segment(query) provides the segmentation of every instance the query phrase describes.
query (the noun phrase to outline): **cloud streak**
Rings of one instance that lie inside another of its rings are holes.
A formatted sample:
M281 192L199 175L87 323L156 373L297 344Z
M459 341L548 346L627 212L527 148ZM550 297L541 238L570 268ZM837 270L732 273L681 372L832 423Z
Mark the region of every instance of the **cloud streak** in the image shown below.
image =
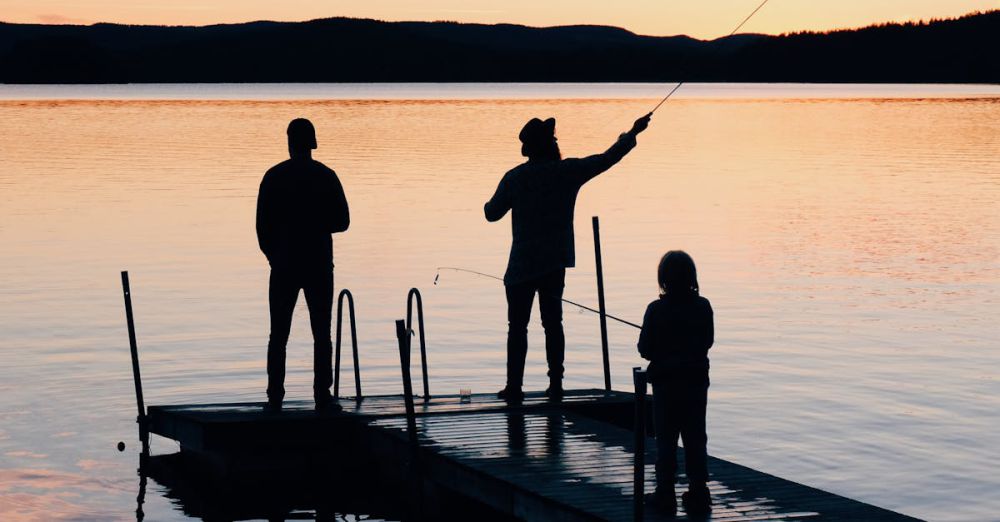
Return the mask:
M41 14L36 17L41 23L55 25L89 25L93 23L93 21L79 18L70 17L58 14Z

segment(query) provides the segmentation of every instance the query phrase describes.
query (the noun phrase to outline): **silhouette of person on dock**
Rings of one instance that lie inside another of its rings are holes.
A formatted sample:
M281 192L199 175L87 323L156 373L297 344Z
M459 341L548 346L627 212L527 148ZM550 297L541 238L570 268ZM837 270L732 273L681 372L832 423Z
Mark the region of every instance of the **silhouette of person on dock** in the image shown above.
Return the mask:
M498 221L511 211L512 242L508 264L504 279L508 307L507 380L505 388L498 393L499 398L512 402L520 402L523 398L522 386L527 346L527 328L535 294L539 296L539 307L546 340L546 355L550 384L546 394L553 400L561 400L565 342L562 321L562 299L566 268L575 266L573 218L576 199L579 191L585 183L612 167L636 146L636 136L647 128L651 114L638 118L630 130L622 135L606 152L583 158L562 159L555 135L555 118L543 120L535 118L526 123L518 136L522 144L521 153L529 160L505 173L492 197L484 206L485 218L491 222Z
M271 267L269 289L270 332L267 361L267 408L279 411L285 393L284 386L286 350L294 308L301 288L307 301L314 344L314 397L317 410L340 409L331 398L332 370L331 316L333 297L333 259L331 234L346 231L350 225L349 209L341 183L335 172L312 158L312 150L317 148L315 129L309 120L300 118L290 122L287 129L288 147L290 158L269 169L261 182L257 201L256 228L259 245Z
M692 515L707 514L711 509L711 499L708 487L706 416L709 369L708 351L714 342L714 318L710 302L699 294L696 267L691 257L683 251L669 251L662 258L656 271L661 296L647 306L638 343L639 354L650 362L647 373L653 389L654 422L657 450L656 472L657 490L647 501L672 514L677 508L674 484L677 470L677 450L678 434L683 439L686 473L690 487L682 498L687 513Z

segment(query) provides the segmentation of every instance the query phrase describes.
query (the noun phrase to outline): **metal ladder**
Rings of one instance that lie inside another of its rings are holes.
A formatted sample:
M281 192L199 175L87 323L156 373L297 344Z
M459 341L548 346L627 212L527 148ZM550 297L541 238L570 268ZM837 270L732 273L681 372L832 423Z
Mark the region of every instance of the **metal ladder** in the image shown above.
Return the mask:
M417 318L419 329L419 338L423 384L423 399L425 402L430 400L427 363L424 318L421 294L417 288L410 288L407 298L406 331L409 335L414 335L412 320L413 306L414 298L417 306Z
M352 293L347 289L343 289L338 296L337 312L335 356L334 381L334 385L333 396L334 400L339 399L339 391L341 360L342 332L343 314L343 304L346 296L348 304L350 326L353 358L355 389L355 400L359 402L363 401L360 374L359 357L354 299Z

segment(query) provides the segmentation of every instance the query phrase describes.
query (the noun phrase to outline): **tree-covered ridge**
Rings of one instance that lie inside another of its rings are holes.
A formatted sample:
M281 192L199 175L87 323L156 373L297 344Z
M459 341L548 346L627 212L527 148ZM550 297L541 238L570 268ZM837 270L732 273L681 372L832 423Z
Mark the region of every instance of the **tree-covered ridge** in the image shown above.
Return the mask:
M946 20L882 24L859 29L793 33L774 36L746 34L706 41L683 36L657 37L637 35L621 28L602 26L572 26L537 28L508 24L489 25L448 22L386 22L363 19L334 18L300 22L257 22L199 27L136 26L105 24L87 26L12 24L0 23L0 81L8 83L232 82L428 82L593 81L680 81L845 82L1000 82L1000 14L999 10Z

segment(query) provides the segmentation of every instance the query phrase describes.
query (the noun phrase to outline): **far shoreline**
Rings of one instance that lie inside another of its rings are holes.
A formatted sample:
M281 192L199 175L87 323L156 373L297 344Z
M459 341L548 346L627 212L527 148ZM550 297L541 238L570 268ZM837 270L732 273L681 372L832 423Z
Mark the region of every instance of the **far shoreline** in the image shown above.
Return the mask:
M187 100L283 102L382 101L432 101L455 100L471 101L562 100L656 100L677 82L352 82L326 83L300 82L224 83L220 82L193 83L33 84L0 84L0 101L183 101ZM693 82L684 84L672 98L676 101L780 99L963 99L1000 97L1000 84L988 83L866 83L848 82L830 83L808 82Z

